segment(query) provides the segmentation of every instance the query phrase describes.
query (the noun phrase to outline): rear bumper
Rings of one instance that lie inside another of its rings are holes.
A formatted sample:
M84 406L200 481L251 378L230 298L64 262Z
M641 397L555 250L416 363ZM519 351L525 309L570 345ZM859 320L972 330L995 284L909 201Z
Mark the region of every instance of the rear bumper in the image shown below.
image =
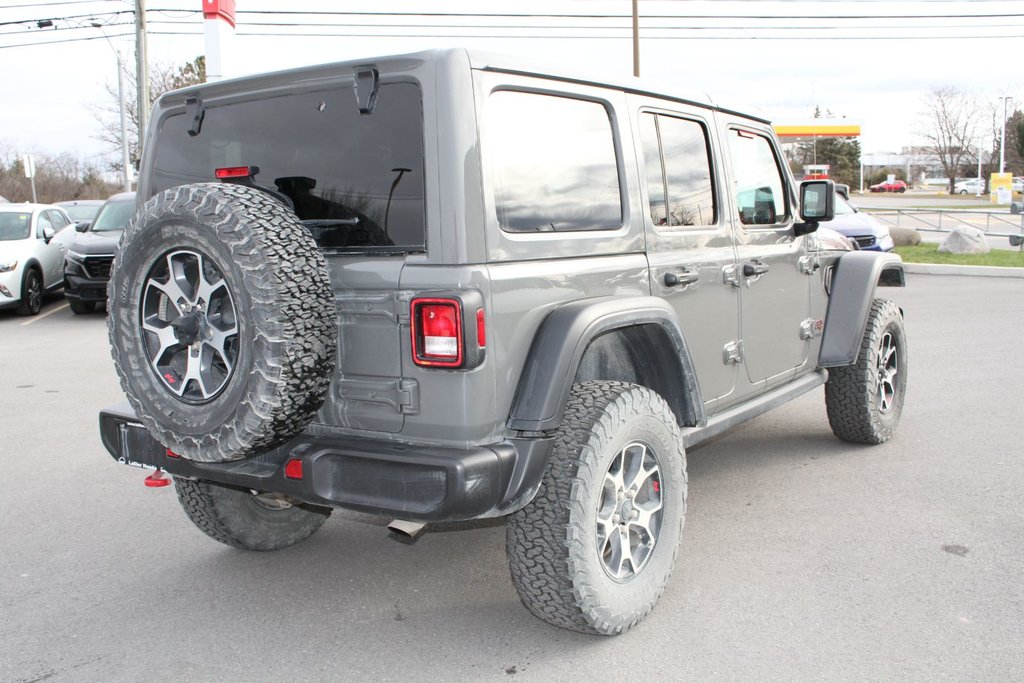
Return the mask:
M525 506L536 494L550 454L552 439L512 439L496 444L459 449L304 432L276 449L248 459L226 463L202 463L171 456L149 433L126 402L99 412L100 430L104 446L119 463L164 470L172 475L236 486L263 492L280 493L311 504L386 514L417 521L466 520L505 515ZM302 461L302 479L285 477L285 464L292 460Z

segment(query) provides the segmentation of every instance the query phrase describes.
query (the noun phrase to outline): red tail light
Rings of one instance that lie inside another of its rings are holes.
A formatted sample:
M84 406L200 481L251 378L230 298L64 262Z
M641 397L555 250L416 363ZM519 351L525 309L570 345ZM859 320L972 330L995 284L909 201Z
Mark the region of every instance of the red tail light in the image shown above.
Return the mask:
M486 336L485 313L483 308L477 310L476 314L477 334L477 343L480 348L486 347Z
M411 304L412 320L411 326L414 361L417 365L439 367L459 367L463 361L463 328L460 302L452 299L423 299L413 299Z
M258 167L250 166L239 166L235 167L223 167L215 169L215 177L218 179L246 178L255 176L259 171Z

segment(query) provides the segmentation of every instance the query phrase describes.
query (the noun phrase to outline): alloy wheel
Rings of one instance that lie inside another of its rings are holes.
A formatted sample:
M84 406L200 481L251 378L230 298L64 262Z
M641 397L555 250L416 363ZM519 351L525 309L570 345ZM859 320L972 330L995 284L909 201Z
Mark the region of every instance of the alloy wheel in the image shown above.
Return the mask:
M896 398L899 363L896 341L892 333L886 332L883 336L880 344L878 356L878 406L881 413L888 413L892 407Z
M597 551L605 570L612 579L622 582L627 581L641 572L653 553L661 526L663 505L661 481L661 469L654 451L641 442L632 442L624 447L613 459L605 476L596 518L597 526Z
M173 395L186 403L200 404L210 401L224 389L232 375L239 357L239 329L234 298L221 270L213 259L199 251L186 249L169 252L154 264L144 281L141 305L141 332L148 361L163 387Z

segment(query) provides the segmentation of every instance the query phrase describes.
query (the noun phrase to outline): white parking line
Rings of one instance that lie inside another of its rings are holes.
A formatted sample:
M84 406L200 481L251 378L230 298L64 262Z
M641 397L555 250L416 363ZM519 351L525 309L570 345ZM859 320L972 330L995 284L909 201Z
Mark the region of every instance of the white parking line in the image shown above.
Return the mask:
M66 309L70 306L66 301L65 303L47 312L40 315L36 316L29 320L25 322L21 323L21 326L26 326L32 324L53 314Z

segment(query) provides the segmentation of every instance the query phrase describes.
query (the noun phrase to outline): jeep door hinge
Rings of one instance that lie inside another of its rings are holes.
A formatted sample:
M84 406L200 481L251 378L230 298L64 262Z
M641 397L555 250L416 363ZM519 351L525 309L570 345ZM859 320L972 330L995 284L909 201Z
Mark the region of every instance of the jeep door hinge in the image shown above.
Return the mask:
M731 285L738 288L741 284L738 267L735 265L728 265L723 267L722 272L724 285L725 284Z
M723 362L726 364L739 364L743 362L743 345L742 340L733 340L725 345L723 352Z
M809 318L802 321L800 325L800 339L804 340L808 340L822 336L824 321L820 319L813 318Z
M808 275L813 274L820 266L818 259L812 256L804 255L798 259L798 266L801 273Z

